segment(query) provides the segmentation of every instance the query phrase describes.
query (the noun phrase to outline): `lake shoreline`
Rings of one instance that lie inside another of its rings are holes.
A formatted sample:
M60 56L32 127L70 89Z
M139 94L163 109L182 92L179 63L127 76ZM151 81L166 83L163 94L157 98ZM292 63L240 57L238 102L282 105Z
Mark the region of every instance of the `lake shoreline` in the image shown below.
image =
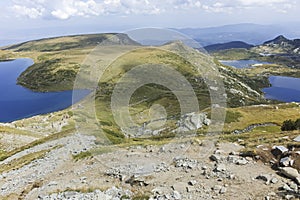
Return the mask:
M5 62L0 62L0 83L0 90L1 94L0 101L0 122L7 123L42 114L46 114L54 112L63 110L71 106L82 99L91 92L88 90L79 90L78 96L74 99L73 94L73 90L53 92L36 92L17 84L17 79L20 74L34 63L33 59L25 58L20 58Z

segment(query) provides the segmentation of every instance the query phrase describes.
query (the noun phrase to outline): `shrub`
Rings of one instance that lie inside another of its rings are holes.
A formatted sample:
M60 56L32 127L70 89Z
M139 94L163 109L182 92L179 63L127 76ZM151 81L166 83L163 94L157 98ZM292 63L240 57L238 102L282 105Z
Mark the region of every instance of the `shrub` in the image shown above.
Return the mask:
M281 125L281 130L284 131L289 131L296 130L296 126L294 121L293 123L293 121L289 119L289 120L284 121L282 127ZM299 118L297 121L296 119L296 123L298 120L300 123L299 119L300 120Z
M295 129L300 130L300 118L296 120L295 123Z

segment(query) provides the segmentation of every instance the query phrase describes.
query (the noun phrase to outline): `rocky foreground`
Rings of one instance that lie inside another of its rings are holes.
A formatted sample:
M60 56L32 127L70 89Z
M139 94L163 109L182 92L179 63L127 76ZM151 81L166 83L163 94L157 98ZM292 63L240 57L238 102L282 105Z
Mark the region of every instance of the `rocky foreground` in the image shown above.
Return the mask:
M22 167L14 170L3 172L0 176L0 191L1 199L87 199L97 199L101 200L108 199L152 199L166 200L197 199L300 199L300 176L294 164L297 160L295 149L290 150L283 147L274 147L270 149L263 147L258 147L259 152L265 151L265 154L249 157L240 153L244 148L236 143L221 143L217 144L212 140L185 139L173 141L163 145L141 145L119 148L104 147L98 148L97 155L76 160L74 156L88 151L95 146L94 137L85 135L75 134L39 145L18 153L1 162L0 165L8 164L13 160L28 154L46 149L51 149L44 157L37 159ZM266 161L265 155L270 155L270 159ZM277 166L274 171L270 166Z

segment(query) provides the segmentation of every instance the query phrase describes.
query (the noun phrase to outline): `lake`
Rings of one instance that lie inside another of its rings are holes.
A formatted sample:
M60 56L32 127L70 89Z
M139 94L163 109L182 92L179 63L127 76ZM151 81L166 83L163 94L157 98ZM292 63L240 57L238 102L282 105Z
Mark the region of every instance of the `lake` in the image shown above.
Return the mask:
M285 102L300 102L300 78L296 78L281 76L271 76L270 75L269 80L272 86L271 87L262 89L262 90L265 94L265 98L270 99L277 100Z
M0 122L9 122L41 114L44 114L57 111L62 110L71 106L73 102L72 97L73 91L51 92L42 93L40 92L34 92L21 86L16 84L17 83L17 79L21 73L33 64L33 60L25 58L10 61L0 62ZM91 92L87 90L80 90L78 97L74 102L74 104ZM76 91L76 96L78 93Z
M237 68L247 68L251 67L258 66L265 64L271 64L267 62L264 62L256 60L220 60L219 62L225 65L230 66Z
M268 99L276 100L286 102L300 102L300 78L296 78L281 76L271 76L270 75L269 80L271 84L271 87L267 88L263 88L262 90L265 94L265 98ZM237 68L247 68L264 64L269 64L271 63L254 60L231 60L227 61L223 60L220 60L221 63L225 65L230 66Z

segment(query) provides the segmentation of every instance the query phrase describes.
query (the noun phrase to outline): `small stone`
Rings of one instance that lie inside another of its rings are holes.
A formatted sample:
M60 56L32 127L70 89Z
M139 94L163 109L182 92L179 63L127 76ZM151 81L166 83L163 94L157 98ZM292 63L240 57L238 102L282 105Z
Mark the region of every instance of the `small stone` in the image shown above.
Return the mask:
M218 155L223 154L224 154L224 151L222 150L217 150L213 153L216 154L220 154Z
M177 182L173 184L172 188L174 191L178 191L178 192L182 193L186 192L187 184L183 182Z
M240 153L233 151L228 154L230 155L234 155L235 156L240 155L238 154Z
M226 166L223 164L218 164L215 169L214 171L218 172L222 172L226 171Z
M298 136L292 140L296 141L294 142L300 142L300 135Z
M177 191L173 191L173 196L175 200L180 200L181 198L181 194Z
M159 153L163 153L166 152L165 149L165 147L161 147L159 150Z
M52 181L48 183L48 186L55 186L59 184L55 181Z
M190 193L197 191L196 190L196 188L194 187L188 186L187 188L187 192Z
M191 180L191 182L190 180L188 184L192 186L196 185L197 183L197 181L195 180Z
M267 185L270 184L270 183L272 179L272 175L266 174L262 174L258 176L255 178L261 180L265 181L266 186Z
M290 183L289 186L293 191L297 192L298 191L298 187L297 184L293 183Z
M276 196L276 193L275 192L272 192L268 193L268 196Z
M235 155L230 155L227 157L227 161L231 163L236 164L240 157Z
M210 156L210 158L212 161L219 162L222 160L222 157L219 155L214 154Z
M243 158L237 161L238 166L239 165L245 165L249 162L244 158Z
M226 187L222 187L220 190L220 194L223 194L227 192L227 188Z
M221 193L220 192L222 188L222 186L218 185L216 185L211 189L217 193Z
M285 183L282 187L283 190L288 191L294 191L286 184Z
M275 177L274 176L271 180L271 183L275 184L278 183L278 179Z
M228 178L231 180L235 179L235 175L231 174L231 176L230 174Z
M300 177L297 177L294 179L297 184L300 185Z
M290 163L290 158L288 157L283 157L285 158L281 158L279 162L281 166L288 167Z
M294 198L294 196L292 195L287 195L286 194L285 199L289 200Z

